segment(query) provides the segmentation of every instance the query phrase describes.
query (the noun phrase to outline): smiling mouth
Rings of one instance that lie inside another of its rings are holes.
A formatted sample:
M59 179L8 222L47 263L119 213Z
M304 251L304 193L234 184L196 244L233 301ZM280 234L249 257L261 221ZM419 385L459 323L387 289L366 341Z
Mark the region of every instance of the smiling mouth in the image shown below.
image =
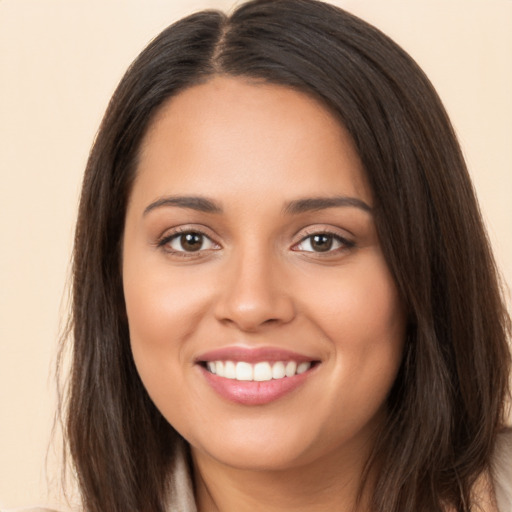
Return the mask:
M251 381L260 382L290 378L305 373L318 363L317 361L261 361L254 364L245 361L215 360L200 363L209 373L232 380L249 382Z
M240 346L227 346L201 354L195 360L196 365L209 385L217 394L231 402L249 406L268 404L290 394L302 386L315 374L322 361L313 356L276 347L266 346L256 348Z
M207 382L215 392L228 401L247 406L259 406L271 403L290 394L295 390L302 387L316 371L321 361L307 360L293 360L269 361L261 360L251 363L247 361L239 360L238 361L214 358L207 361L196 361Z

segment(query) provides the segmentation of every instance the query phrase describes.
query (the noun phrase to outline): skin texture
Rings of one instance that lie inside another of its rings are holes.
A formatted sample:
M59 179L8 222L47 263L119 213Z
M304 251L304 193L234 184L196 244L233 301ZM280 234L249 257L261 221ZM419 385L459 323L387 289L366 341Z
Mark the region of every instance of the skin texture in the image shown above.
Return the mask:
M362 468L385 411L383 407L401 361L405 324L405 313L381 251L371 211L349 205L293 213L284 209L289 202L307 198L351 197L371 206L372 198L360 160L344 128L323 105L302 93L283 87L239 78L215 77L172 98L160 111L143 142L140 161L127 212L123 251L123 279L133 355L143 383L162 414L191 443L199 509L228 511L263 510L343 510L353 506ZM279 399L263 405L243 405L224 399L211 388L195 359L204 352L230 346L279 348L297 352L319 362L299 387ZM223 212L207 212L171 205L148 206L167 196L199 196L216 202ZM202 231L205 235L198 251L185 251L179 237L168 240L177 231ZM318 253L311 244L311 234L328 232L347 241L333 240L332 250Z

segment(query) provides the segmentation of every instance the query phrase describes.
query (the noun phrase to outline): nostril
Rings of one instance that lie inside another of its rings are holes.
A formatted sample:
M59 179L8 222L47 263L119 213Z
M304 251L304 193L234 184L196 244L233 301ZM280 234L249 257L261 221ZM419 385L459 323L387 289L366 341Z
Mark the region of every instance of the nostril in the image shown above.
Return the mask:
M244 249L237 252L240 258L231 261L215 304L214 310L216 318L227 325L234 324L240 329L247 332L255 332L263 326L269 327L289 322L295 315L295 310L292 298L288 292L286 284L282 279L282 274L276 266L275 261L266 254L257 253Z
M247 332L255 332L264 327L276 326L282 324L290 322L295 316L295 309L289 298L281 297L268 297L265 299L262 297L250 296L252 292L246 292L245 298L232 296L221 302L217 305L216 314L218 320L226 324L231 324L235 325L240 329Z

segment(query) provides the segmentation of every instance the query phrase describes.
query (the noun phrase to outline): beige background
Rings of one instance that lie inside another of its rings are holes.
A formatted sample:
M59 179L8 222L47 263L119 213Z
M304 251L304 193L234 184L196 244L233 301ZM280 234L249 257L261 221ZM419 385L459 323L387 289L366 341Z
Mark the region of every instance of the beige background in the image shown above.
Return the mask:
M51 371L59 329L66 310L65 286L79 185L89 148L110 95L128 64L151 38L178 17L204 7L229 8L232 0L201 1L169 0L0 0L0 508L40 503L58 505L58 496L47 496L44 463L54 405L54 385ZM444 101L460 136L500 265L509 284L512 279L512 0L341 0L335 3L379 26L414 56L430 77Z

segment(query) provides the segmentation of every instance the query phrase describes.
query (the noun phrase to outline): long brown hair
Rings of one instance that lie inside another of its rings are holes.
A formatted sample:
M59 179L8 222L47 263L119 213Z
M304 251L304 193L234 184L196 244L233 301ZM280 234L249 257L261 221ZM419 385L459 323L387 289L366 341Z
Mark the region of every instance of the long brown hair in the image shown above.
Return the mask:
M477 477L489 467L496 436L503 425L510 361L508 345L509 319L501 297L497 273L472 186L453 130L434 88L413 60L383 33L341 9L313 0L256 0L241 5L230 17L215 11L200 12L179 21L162 32L131 65L112 98L91 151L83 183L74 248L72 326L73 354L67 401L65 429L86 512L164 512L165 485L179 436L151 402L138 376L131 355L120 267L124 219L141 141L160 106L179 91L219 74L257 78L308 92L333 111L349 131L363 163L374 195L376 221L383 252L410 315L403 363L388 399L388 417L367 467L378 461L382 465L373 489L372 510L432 512L451 504L456 511L470 511L472 504L471 489Z

